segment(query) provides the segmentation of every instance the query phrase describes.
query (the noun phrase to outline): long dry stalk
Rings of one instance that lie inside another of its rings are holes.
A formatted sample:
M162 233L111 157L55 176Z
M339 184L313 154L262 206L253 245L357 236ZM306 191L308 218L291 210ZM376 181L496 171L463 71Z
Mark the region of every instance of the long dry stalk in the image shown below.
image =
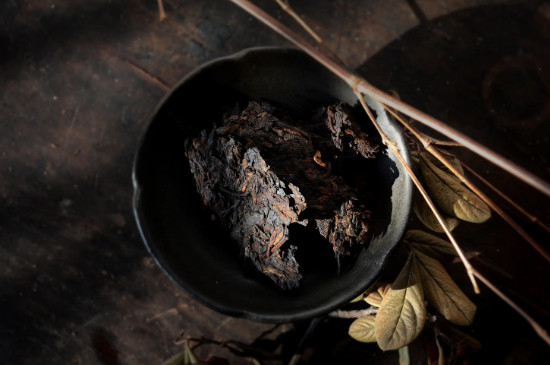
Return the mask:
M336 60L344 65L346 64L336 52L332 50L316 32L298 15L290 5L288 0L275 0L279 6L293 18L308 34Z
M157 0L158 7L159 13L159 20L160 22L164 22L165 21L167 17L164 9L163 0Z
M247 0L229 0L247 12L301 49L349 85L352 89L356 89L381 103L401 112L437 131L450 138L530 185L550 197L550 184L526 170L522 167L503 157L469 137L442 122L383 92L349 70L329 58L320 52L302 38L261 9Z
M548 261L550 262L550 254L535 240L513 219L498 205L494 202L478 188L449 162L433 144L430 140L426 139L422 133L421 133L408 123L398 114L389 108L385 109L405 127L414 134L417 139L421 142L425 149L429 152L441 162L470 189L477 195L494 211L507 223L539 253Z

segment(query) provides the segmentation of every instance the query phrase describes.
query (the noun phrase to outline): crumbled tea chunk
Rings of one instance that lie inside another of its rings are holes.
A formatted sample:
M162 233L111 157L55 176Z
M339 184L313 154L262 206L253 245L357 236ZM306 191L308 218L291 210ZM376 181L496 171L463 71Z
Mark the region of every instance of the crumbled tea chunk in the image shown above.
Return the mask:
M290 224L314 225L318 233L332 245L338 268L341 257L348 255L352 246L368 242L370 212L360 200L356 191L345 182L342 176L331 173L331 161L338 153L358 155L372 159L380 149L351 119L345 105L340 104L328 107L314 118L304 123L289 123L290 117L276 118L273 106L250 102L247 108L225 117L222 125L209 132L203 131L200 136L186 141L186 151L197 188L205 205L210 208L224 226L229 230L231 238L239 244L243 255L252 262L255 267L283 289L289 289L297 287L302 276L295 255L299 247L285 243L290 239Z

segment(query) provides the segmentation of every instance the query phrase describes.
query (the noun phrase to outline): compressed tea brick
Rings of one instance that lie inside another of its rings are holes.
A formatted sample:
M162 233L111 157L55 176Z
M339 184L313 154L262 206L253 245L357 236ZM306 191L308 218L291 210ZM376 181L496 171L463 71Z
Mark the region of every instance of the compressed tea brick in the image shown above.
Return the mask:
M290 224L314 225L318 233L331 244L339 270L341 256L349 255L351 246L368 242L370 212L359 199L356 191L345 183L343 177L331 173L331 160L339 154L374 158L380 146L372 142L359 126L352 121L347 106L340 104L326 108L309 121L300 123L290 123L288 116L278 117L272 113L273 107L250 102L247 108L226 117L222 125L209 132L203 131L200 136L186 141L186 151L195 183L204 203L230 232L230 237L239 243L243 255L253 263L256 268L283 289L290 289L298 286L301 276L295 254L298 247L284 244L290 239ZM323 160L325 155L330 160Z

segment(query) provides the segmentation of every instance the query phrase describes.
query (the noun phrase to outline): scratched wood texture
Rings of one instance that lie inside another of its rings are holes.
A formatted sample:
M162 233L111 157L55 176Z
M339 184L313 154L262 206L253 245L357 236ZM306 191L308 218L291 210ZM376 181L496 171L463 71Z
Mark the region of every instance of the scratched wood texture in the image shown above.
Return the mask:
M211 311L177 288L156 266L140 240L131 210L131 167L135 146L157 103L177 81L199 64L252 46L289 44L226 1L164 1L168 20L159 24L155 1L74 0L70 2L13 0L0 2L0 294L0 364L159 364L182 349L174 341L184 329L186 335L250 342L272 326L229 317ZM414 0L322 1L293 1L294 6L350 65L383 89L394 89L406 101L450 123L550 181L550 113L550 1L449 0L445 1ZM484 226L459 228L456 235L467 247L484 253L478 267L549 329L548 265L497 218ZM549 350L520 318L485 289L475 300L480 309L476 323L468 332L482 340L485 349L471 359L476 363L515 364L545 363ZM312 364L334 356L333 363L396 363L396 354L383 354L373 346L346 340L347 321L322 325L310 344ZM549 200L466 151L459 154L540 217L550 221ZM217 347L205 346L197 352L203 359L213 354L229 358L233 364L251 364L250 360L240 359ZM271 0L256 2L286 24L297 28ZM415 363L426 363L419 344ZM277 330L281 333L301 327L289 324ZM547 245L549 237L532 230Z

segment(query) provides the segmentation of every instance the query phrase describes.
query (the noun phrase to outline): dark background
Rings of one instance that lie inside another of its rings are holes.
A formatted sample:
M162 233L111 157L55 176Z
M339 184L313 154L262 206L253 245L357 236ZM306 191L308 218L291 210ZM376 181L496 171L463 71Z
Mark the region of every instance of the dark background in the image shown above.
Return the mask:
M258 45L289 45L285 41L227 1L164 1L168 19L160 24L155 0L124 0L24 1L6 0L0 6L0 364L159 364L183 348L173 342L184 329L187 336L250 342L272 326L229 317L211 311L182 292L157 268L141 241L132 215L131 168L135 147L153 111L170 87L195 67L214 58ZM435 1L423 0L319 1L290 2L349 64L382 90L396 90L403 100L449 124L549 181L550 177L550 1L460 0ZM550 325L548 287L549 265L497 217L482 225L462 225L457 231L457 238L466 249L483 253L473 264L548 329ZM483 350L469 358L474 363L513 364L547 364L549 349L520 317L482 286L482 295L473 296L459 264L454 266L457 279L479 307L475 325L465 330L483 343ZM312 364L333 357L333 363L396 363L396 353L384 354L374 345L361 344L347 339L348 320L335 320L322 323L308 345ZM468 152L457 149L453 152L544 221L550 222L549 199ZM276 330L284 335L277 353L285 353L296 344L304 326L288 324ZM232 363L253 363L214 346L204 346L196 351L203 359L214 354L232 359ZM272 0L255 2L295 30L299 30ZM548 249L549 236L526 223L526 228ZM415 344L414 363L426 363L421 344Z

